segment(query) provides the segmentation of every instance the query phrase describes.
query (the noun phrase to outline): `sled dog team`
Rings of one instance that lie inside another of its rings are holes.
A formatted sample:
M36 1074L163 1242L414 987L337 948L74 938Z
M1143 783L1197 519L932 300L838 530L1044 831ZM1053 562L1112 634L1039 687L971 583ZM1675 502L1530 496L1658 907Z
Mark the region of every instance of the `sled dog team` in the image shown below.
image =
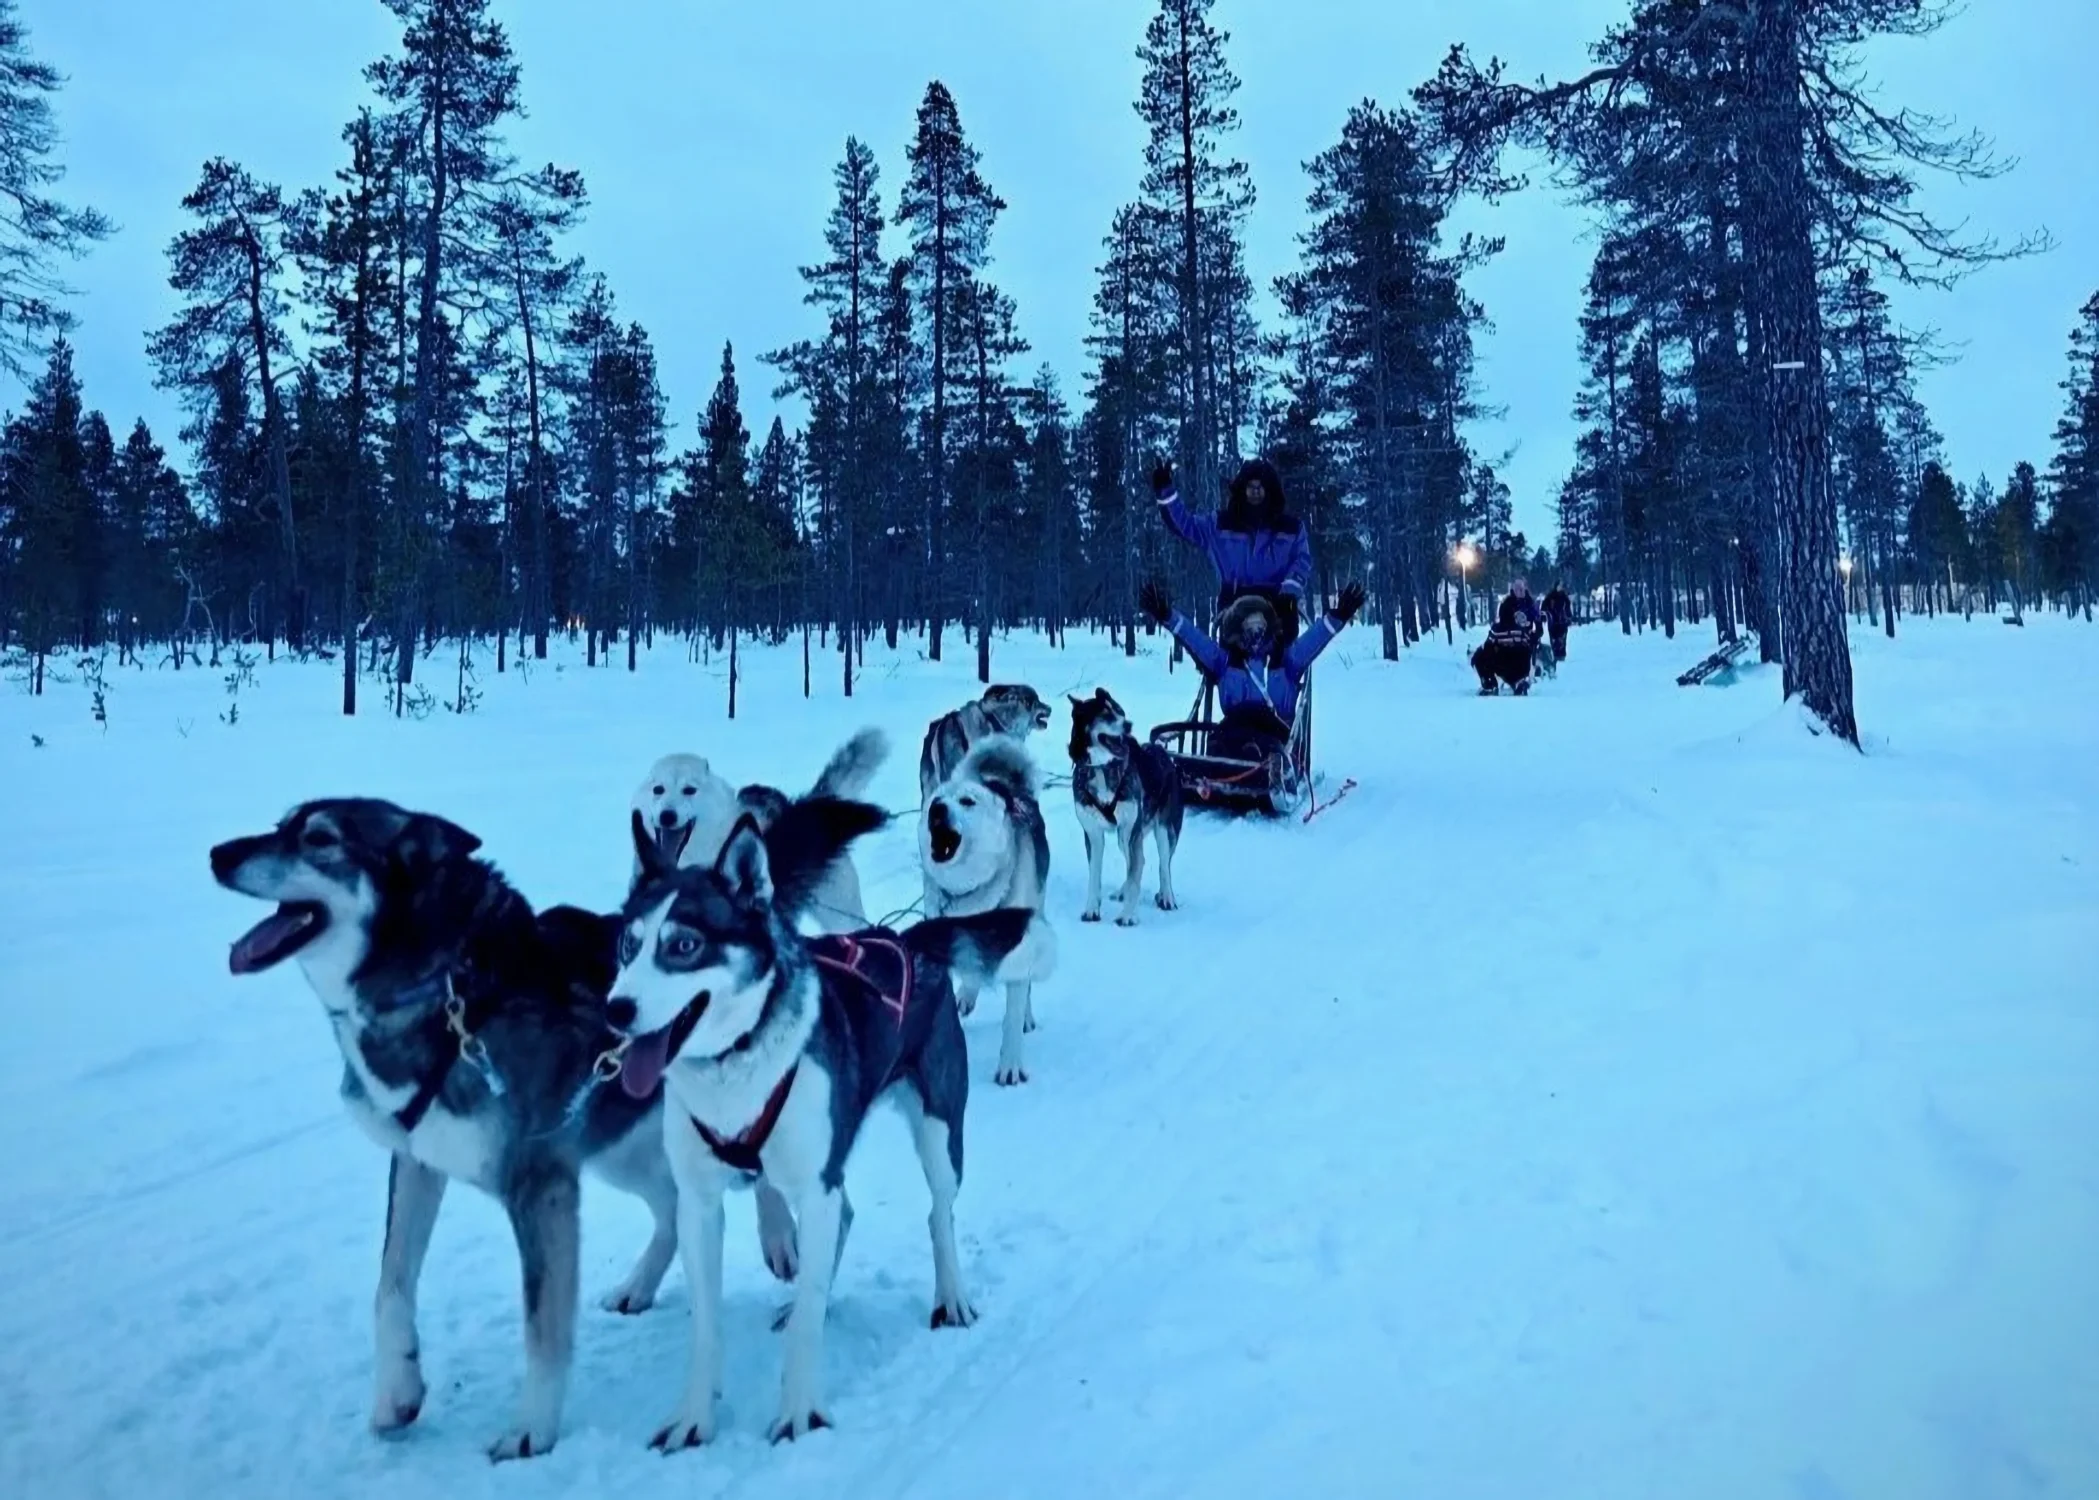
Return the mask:
M823 1333L830 1288L853 1220L844 1169L876 1100L895 1101L910 1129L931 1198L934 1328L969 1326L976 1318L956 1242L952 1208L962 1177L969 1062L961 1025L988 984L1006 989L996 1082L1025 1083L1033 985L1051 975L1056 945L1043 913L1050 850L1036 772L1022 740L1051 723L1050 707L1028 686L999 686L930 726L921 751L918 837L926 917L899 932L869 925L850 846L890 818L861 798L889 751L880 731L865 730L838 751L806 794L728 783L697 755L665 756L633 794L630 892L618 913L535 907L480 854L481 840L445 818L362 797L304 802L267 831L225 842L210 851L217 882L275 907L231 946L230 971L247 976L295 959L321 1003L343 1057L342 1098L353 1120L391 1156L386 1218L374 1317L373 1428L391 1434L416 1421L427 1395L416 1316L419 1276L446 1189L457 1180L495 1196L509 1216L521 1261L526 1363L518 1413L488 1450L496 1460L545 1454L558 1436L579 1308L579 1178L585 1169L646 1202L655 1225L637 1263L600 1305L630 1315L650 1307L674 1256L682 1256L693 1309L685 1389L651 1445L672 1452L712 1440L721 1390L724 1193L755 1187L761 1256L773 1276L791 1284L776 1442L824 1426ZM1105 690L1071 701L1072 792L1090 863L1083 921L1102 920L1105 848L1112 837L1126 856L1115 921L1136 923L1148 845L1158 853L1158 907L1175 908L1172 862L1184 818L1177 772Z

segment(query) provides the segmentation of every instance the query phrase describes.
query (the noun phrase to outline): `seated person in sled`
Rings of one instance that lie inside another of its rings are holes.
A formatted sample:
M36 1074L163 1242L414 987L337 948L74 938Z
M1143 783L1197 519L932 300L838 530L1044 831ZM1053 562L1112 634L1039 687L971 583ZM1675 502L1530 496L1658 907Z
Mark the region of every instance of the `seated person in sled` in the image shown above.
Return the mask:
M1332 610L1297 640L1284 642L1277 607L1259 595L1243 595L1223 612L1215 641L1176 610L1163 587L1151 581L1139 592L1142 609L1176 636L1207 679L1216 686L1223 720L1210 736L1210 756L1260 762L1285 750L1306 676L1313 661L1358 612L1365 598L1361 586L1352 582L1343 587Z
M1496 695L1504 682L1520 695L1528 692L1534 653L1541 636L1536 602L1530 599L1523 581L1519 579L1500 603L1495 622L1485 642L1472 653L1471 662L1481 680L1481 695Z
M1241 597L1261 597L1274 607L1283 643L1293 642L1300 628L1299 613L1314 572L1308 534L1300 519L1287 513L1279 474L1272 464L1258 458L1245 463L1232 483L1226 503L1215 516L1192 514L1177 494L1172 467L1161 461L1150 480L1164 520L1171 533L1205 552L1221 579L1217 606L1221 612Z

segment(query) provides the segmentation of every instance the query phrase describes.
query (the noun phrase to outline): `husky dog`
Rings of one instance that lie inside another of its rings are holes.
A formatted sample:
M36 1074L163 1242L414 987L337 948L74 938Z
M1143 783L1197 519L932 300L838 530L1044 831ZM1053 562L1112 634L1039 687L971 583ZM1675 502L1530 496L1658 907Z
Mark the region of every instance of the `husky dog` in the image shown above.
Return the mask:
M789 803L786 794L765 784L734 789L699 756L678 753L659 760L635 792L632 809L647 821L660 854L671 860L701 866L712 864L738 819L748 814L764 829ZM865 790L889 754L889 740L880 730L871 728L861 731L830 759L809 795L815 798L853 798ZM847 856L830 867L806 914L811 924L826 932L847 932L866 926L864 899L856 867ZM639 882L642 867L637 859L631 880Z
M1556 679L1558 659L1550 643L1541 637L1532 647L1532 679Z
M990 735L1005 735L1023 741L1029 733L1048 728L1052 720L1051 709L1030 686L1003 684L989 686L979 699L932 722L922 745L920 768L921 800L929 800L935 787L951 777L969 750Z
M1069 746L1074 801L1085 840L1089 867L1086 904L1081 921L1098 923L1102 917L1102 868L1109 833L1114 832L1126 861L1117 926L1135 926L1144 868L1144 843L1147 837L1156 843L1160 866L1157 907L1168 912L1177 908L1172 881L1172 862L1183 824L1182 788L1170 755L1156 746L1138 741L1128 715L1105 689L1098 689L1090 700L1071 695L1072 731Z
M981 984L1025 937L1027 912L993 912L963 921L926 921L899 935L882 930L805 940L793 929L793 914L811 892L807 871L831 863L849 840L887 822L881 810L860 803L804 799L785 810L763 836L752 819L739 822L711 868L667 861L636 814L633 832L644 875L627 902L608 1014L630 1037L620 1068L623 1089L647 1098L662 1085L694 1334L684 1397L650 1445L669 1453L712 1440L722 1376L721 1312L724 1191L756 1175L793 1198L802 1236L801 1266L787 1323L782 1401L773 1440L794 1439L822 1426L823 1323L850 1213L842 1185L845 1165L875 1100L892 1091L910 1123L932 1198L934 1328L970 1325L976 1315L963 1281L951 1210L962 1176L968 1057L950 985Z
M345 1062L341 1093L351 1118L391 1154L388 1206L375 1311L375 1430L392 1433L417 1420L426 1395L415 1316L418 1280L448 1180L459 1179L496 1196L510 1217L523 1268L527 1376L515 1424L490 1447L496 1460L545 1454L557 1439L576 1326L579 1257L578 1170L585 1165L648 1203L656 1229L633 1272L602 1304L630 1314L649 1307L676 1249L676 1189L663 1148L659 1096L605 1087L617 1043L602 1002L616 966L617 918L557 907L540 916L477 851L480 839L449 821L368 798L303 803L270 831L220 844L210 852L214 878L228 889L280 905L232 945L231 972L254 975L295 957L325 1009Z
M998 735L980 742L929 795L919 820L920 859L926 876L928 916L964 916L1004 908L1022 908L1034 914L1026 940L995 976L1007 987L1002 1043L994 1081L1004 1086L1027 1082L1023 1034L1033 1029L1032 984L1049 978L1055 962L1054 935L1041 916L1049 867L1049 848L1031 760L1018 740ZM961 1016L972 1014L980 986L957 977L956 990Z

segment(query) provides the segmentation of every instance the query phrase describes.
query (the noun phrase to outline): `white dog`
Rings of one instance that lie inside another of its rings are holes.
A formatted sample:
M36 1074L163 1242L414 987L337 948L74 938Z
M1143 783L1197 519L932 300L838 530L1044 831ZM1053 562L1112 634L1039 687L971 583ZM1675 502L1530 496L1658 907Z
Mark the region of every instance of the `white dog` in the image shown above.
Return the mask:
M764 784L734 788L699 755L670 754L657 761L633 795L632 810L641 816L663 858L679 867L713 866L740 818L749 814L764 831L789 800L783 792ZM889 741L880 730L869 728L854 736L826 765L809 796L856 799L863 793L888 755ZM869 926L858 872L849 855L836 863L818 890L803 925L818 932L849 933ZM629 883L638 881L642 872L637 856Z
M1022 908L1035 914L1025 939L993 976L1007 988L1002 1044L994 1081L1004 1086L1027 1082L1023 1033L1033 1028L1032 985L1050 977L1055 963L1055 936L1041 915L1049 866L1049 847L1032 762L1018 739L1000 735L980 741L927 799L918 824L920 855L927 881L928 917L971 916L1002 908ZM957 980L959 1012L966 1017L974 1010L977 989Z

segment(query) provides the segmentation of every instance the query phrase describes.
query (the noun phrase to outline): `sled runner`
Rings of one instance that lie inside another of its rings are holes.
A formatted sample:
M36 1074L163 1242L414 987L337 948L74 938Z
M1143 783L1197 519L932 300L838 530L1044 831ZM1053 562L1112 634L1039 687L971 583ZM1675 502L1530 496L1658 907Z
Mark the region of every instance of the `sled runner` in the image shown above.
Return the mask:
M1299 698L1288 738L1281 750L1260 760L1212 752L1211 741L1221 727L1215 713L1214 687L1206 681L1198 693L1188 720L1156 726L1151 732L1150 742L1166 752L1173 762L1188 807L1238 814L1254 811L1285 817L1303 805L1311 784L1311 682L1308 676Z
M1745 634L1723 645L1676 679L1680 686L1699 685L1735 664L1747 652L1749 641Z

